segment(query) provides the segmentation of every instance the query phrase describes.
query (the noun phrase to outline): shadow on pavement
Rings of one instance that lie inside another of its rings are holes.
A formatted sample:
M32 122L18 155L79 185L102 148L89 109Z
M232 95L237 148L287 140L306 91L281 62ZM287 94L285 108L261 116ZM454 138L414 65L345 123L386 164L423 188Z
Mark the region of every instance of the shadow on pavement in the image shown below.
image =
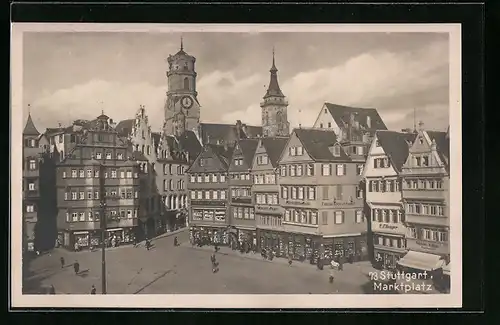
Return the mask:
M134 294L138 294L148 287L155 283L157 281L164 277L169 273L172 271L170 270L164 272L159 276L157 277L152 281L147 284L146 285L135 292L134 293Z

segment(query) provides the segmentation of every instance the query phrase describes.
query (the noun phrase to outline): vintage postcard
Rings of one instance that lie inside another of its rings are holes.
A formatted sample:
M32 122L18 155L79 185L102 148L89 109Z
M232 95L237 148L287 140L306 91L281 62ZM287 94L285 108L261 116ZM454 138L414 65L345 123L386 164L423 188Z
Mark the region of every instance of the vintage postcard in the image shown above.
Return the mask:
M461 29L459 24L302 25L128 24L12 24L11 109L11 301L13 307L254 308L369 308L458 307L462 306L461 143Z

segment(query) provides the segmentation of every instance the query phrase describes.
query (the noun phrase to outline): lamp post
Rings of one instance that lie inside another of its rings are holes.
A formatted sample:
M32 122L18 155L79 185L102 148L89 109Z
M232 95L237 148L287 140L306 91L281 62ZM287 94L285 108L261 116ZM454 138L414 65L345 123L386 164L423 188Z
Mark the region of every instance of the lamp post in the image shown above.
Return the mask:
M102 255L102 276L101 274L102 280L102 294L107 294L106 285L106 261L105 250L106 246L105 244L106 236L107 220L106 211L105 178L104 176L105 172L105 168L103 164L100 165L100 170L99 174L101 199L100 201L101 215L101 220L100 224L101 230Z

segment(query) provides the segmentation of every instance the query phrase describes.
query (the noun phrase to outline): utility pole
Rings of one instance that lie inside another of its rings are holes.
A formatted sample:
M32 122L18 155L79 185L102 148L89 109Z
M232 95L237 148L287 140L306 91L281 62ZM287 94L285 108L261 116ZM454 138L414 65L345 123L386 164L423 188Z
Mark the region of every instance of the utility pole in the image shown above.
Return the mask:
M107 224L106 205L105 177L105 166L101 163L99 172L100 188L100 192L101 198L100 202L101 214L101 219L100 223L101 229L102 258L102 294L107 294L106 285L106 259L105 252L106 244L105 246Z

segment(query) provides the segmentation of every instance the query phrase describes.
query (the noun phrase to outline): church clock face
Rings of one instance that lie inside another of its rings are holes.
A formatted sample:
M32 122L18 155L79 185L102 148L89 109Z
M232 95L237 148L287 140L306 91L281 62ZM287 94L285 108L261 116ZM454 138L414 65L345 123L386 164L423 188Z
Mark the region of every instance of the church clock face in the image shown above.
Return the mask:
M191 108L193 104L193 100L192 98L188 96L185 96L181 98L181 104L183 108L187 109Z

